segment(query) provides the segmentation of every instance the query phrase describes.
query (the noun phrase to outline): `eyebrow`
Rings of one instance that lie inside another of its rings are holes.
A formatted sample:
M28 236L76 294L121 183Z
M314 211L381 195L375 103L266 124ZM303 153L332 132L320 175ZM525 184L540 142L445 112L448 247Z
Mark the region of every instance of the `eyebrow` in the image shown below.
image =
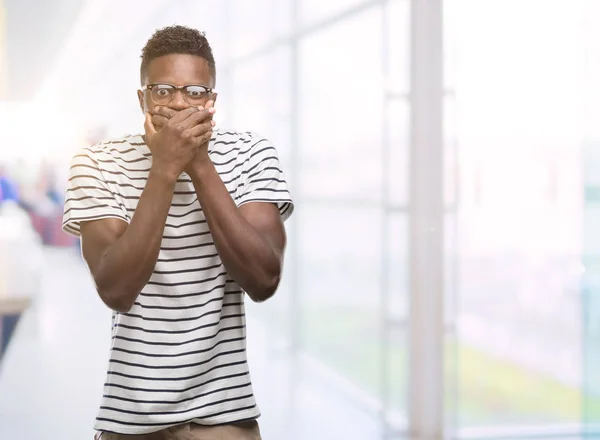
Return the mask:
M146 84L146 86L155 85L166 85L178 88L192 86L200 86L208 89L212 89L213 88L209 86L201 83L193 83L185 84L181 86L178 86L168 82L153 82Z

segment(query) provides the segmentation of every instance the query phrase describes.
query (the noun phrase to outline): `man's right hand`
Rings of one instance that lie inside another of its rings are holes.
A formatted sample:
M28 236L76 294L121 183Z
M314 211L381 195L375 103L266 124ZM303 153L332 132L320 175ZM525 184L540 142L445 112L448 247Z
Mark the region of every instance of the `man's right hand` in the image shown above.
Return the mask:
M202 121L207 115L193 106L179 112L170 119L159 130L153 125L151 112L146 113L145 128L146 142L152 153L152 170L174 181L176 180L191 161L201 145L197 138L197 134L204 129Z

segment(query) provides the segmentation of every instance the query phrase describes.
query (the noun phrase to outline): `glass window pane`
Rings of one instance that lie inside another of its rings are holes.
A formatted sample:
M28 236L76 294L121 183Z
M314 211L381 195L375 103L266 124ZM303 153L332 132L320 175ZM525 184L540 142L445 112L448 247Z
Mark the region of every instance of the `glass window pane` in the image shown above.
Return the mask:
M300 0L300 22L305 25L310 25L317 21L323 20L347 11L366 1L364 0L330 0L326 1L314 0Z
M557 0L550 2L539 0L465 0L457 3L457 10L450 14L456 22L456 90L458 98L460 122L464 136L511 136L525 139L535 136L543 136L547 139L570 138L579 134L578 107L580 103L577 86L580 81L580 8L571 0ZM507 138L507 147L517 148ZM460 106L461 102L470 102L470 106ZM531 32L531 24L535 22L535 32ZM547 104L550 95L553 104ZM555 32L558 26L562 32Z
M405 327L402 322L407 316L407 221L405 215L391 215L386 225L380 209L326 207L304 204L298 207L297 223L299 234L298 292L301 292L301 347L358 390L350 392L357 401L349 402L350 406L369 407L374 402L384 402L388 421L395 426L403 426L406 416L407 358ZM382 293L383 286L387 287L387 301L384 307ZM387 234L382 236L382 229L385 225ZM384 286L382 275L388 280ZM387 266L382 267L382 256ZM384 253L384 239L387 245Z
M386 189L388 196L388 202L391 206L398 207L407 207L409 196L409 139L410 105L407 100L399 99L393 99L388 102L387 126L388 132L386 141L388 150L385 154L385 166L389 167L387 171L389 179L388 185Z
M460 146L457 137L456 116L456 105L454 96L451 95L444 98L444 203L447 208L454 210L457 202L457 193L458 189L457 185L458 169L457 163Z
M386 220L387 234L384 238L385 253L384 269L387 281L387 299L384 306L385 316L388 325L384 329L383 337L385 341L383 356L387 366L384 388L385 397L387 404L386 412L389 423L397 430L403 429L406 420L408 351L406 333L407 328L408 306L408 220L406 214L390 214Z
M410 37L411 33L410 16L410 0L392 0L386 3L384 14L385 15L387 34L387 40L385 43L387 49L386 58L387 71L386 74L386 83L387 91L394 94L402 94L407 95L410 89Z
M367 200L380 200L382 179L381 140L383 96L381 48L381 8L374 8L352 17L340 23L311 35L300 42L300 110L301 168L303 175L300 191L303 197L316 198L339 198ZM330 62L333 55L335 63Z
M455 223L447 221L446 234L452 237L457 258L454 276L457 288L457 337L449 342L456 355L457 403L455 417L461 430L479 429L492 432L499 429L516 436L524 429L535 430L577 424L582 421L582 329L580 283L583 232L581 134L578 118L581 97L578 88L579 7L569 0L547 2L532 0L469 0L450 4L448 17L455 32L457 57L453 60L456 85L456 102L446 101L446 127L455 129L459 147L455 163L448 166L457 174L459 208ZM450 181L446 180L446 201L451 200ZM530 32L534 22L537 32Z
M600 83L599 79L600 75L600 38L600 2L593 0L584 0L583 41L584 54L583 63L583 77L585 94L584 105L584 110L581 114L584 124L584 134L589 138L596 139L600 139L600 124L598 124L600 117Z
M582 88L585 92L583 117L586 142L583 149L584 209L584 232L583 245L584 253L581 282L583 327L583 419L588 429L597 429L600 425L600 353L600 236L598 229L600 214L600 131L598 122L600 113L600 34L600 3L593 0L585 0L583 84Z
M229 19L229 28L232 38L230 42L230 53L234 59L247 55L253 51L260 49L271 42L276 37L276 28L275 26L278 8L271 9L272 0L254 0L251 2L239 0L229 0L228 4L227 12ZM271 11L274 15L266 12Z
M456 64L459 62L458 57L459 55L457 46L460 29L458 26L458 20L462 11L460 7L463 0L444 0L444 21L443 25L444 45L444 88L449 91L454 91L456 87Z
M272 127L271 108L271 95L263 93L269 81L267 74L271 67L271 54L269 53L249 62L243 63L233 70L232 78L231 91L227 92L230 96L224 97L232 100L231 105L223 110L231 121L231 125L240 131L251 130L263 133Z
M281 46L251 61L240 64L232 70L231 88L223 91L219 99L223 99L226 105L218 107L218 112L225 112L226 124L239 131L252 130L270 139L276 146L285 169L289 170L290 165L289 158L291 151L290 129L291 125L291 64L289 46ZM278 72L275 76L268 74L274 71Z
M400 432L406 430L407 422L407 409L408 377L408 348L407 331L405 327L401 327L390 330L387 341L388 347L388 352L385 358L388 365L386 371L388 376L388 380L386 384L389 396L389 405L386 412L386 418L389 425L394 431Z
M584 150L585 171L584 180L586 198L584 209L584 254L580 289L582 302L581 307L583 322L583 408L583 420L589 428L600 426L600 379L598 373L600 369L600 309L600 235L598 231L598 225L600 221L600 200L598 196L600 192L600 181L598 171L600 167L600 142L596 141L588 144Z
M457 215L453 213L449 213L444 216L444 309L444 319L445 327L447 332L454 332L457 308L457 298L459 286L459 278L460 258L458 254L459 249L460 237L458 232L459 224Z
M380 209L326 207L303 204L298 209L296 218L299 236L299 289L302 293L301 333L303 349L360 389L365 400L379 398L381 389L381 301L382 215Z
M403 322L407 319L408 313L408 219L406 214L389 214L386 221L387 233L384 239L385 253L384 269L387 275L387 290L388 300L385 308L386 310L388 319L397 323Z

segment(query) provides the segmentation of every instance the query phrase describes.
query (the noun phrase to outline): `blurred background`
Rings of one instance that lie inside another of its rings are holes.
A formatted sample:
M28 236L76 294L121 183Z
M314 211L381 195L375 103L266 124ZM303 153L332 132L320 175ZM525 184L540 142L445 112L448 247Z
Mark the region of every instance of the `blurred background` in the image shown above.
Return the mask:
M89 438L101 396L110 339L110 313L98 299L76 242L59 231L69 160L77 149L107 137L141 132L144 122L136 100L141 49L154 30L177 22L206 31L217 61L217 124L222 127L260 132L277 145L297 208L287 227L289 241L284 279L277 295L266 304L248 304L249 358L260 408L263 439L442 439L600 438L600 0L557 0L129 0L0 0L0 303L2 355L0 363L0 438L21 440Z

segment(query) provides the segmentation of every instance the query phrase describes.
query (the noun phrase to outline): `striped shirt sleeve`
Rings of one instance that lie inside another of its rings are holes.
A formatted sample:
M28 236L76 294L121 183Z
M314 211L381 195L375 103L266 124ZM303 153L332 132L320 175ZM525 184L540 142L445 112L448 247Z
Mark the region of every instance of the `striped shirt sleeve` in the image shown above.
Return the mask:
M81 222L110 218L117 218L127 221L126 215L120 207L114 194L110 189L102 174L98 163L90 150L84 149L71 160L68 183L66 192L62 227L65 232L78 237L80 236L80 226Z
M258 137L253 140L253 145L246 160L244 184L237 202L238 206L242 205L249 202L268 202L277 204L283 220L287 220L291 215L294 209L293 202L288 187L279 159L278 154L274 146L266 139Z

